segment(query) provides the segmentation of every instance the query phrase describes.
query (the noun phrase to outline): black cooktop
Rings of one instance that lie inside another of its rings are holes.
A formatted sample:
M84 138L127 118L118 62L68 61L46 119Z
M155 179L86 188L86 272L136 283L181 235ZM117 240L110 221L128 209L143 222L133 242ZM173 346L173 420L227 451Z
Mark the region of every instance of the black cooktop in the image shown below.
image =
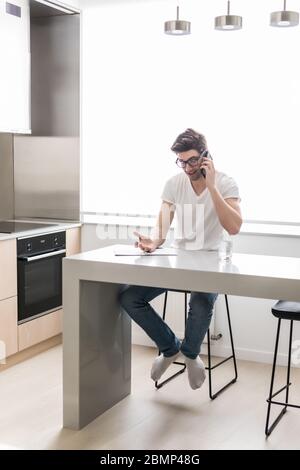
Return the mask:
M0 221L0 233L12 233L19 232L36 229L43 228L51 227L59 224L43 224L32 222L10 221Z

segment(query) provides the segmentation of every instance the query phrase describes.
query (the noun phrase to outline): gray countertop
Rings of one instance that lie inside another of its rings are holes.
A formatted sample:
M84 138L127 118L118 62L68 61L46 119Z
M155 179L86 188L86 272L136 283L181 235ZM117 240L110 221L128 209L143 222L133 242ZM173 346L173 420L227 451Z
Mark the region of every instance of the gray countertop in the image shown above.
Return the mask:
M287 300L300 301L300 259L296 258L234 253L230 262L219 260L218 253L206 251L190 251L178 250L178 256L114 256L114 250L122 245L114 245L74 255L64 261L64 266L75 278L106 282L114 282L122 284L130 284L156 286L198 291L200 286L210 292L228 293L234 295Z
M9 233L0 233L0 242L6 240L35 235L46 233L55 232L72 228L79 227L83 224L78 221L69 221L49 219L37 219L24 218L20 219L16 219L17 221L28 222L40 224L45 224L45 229L41 227L34 229L19 232ZM48 224L58 224L51 226L46 226Z

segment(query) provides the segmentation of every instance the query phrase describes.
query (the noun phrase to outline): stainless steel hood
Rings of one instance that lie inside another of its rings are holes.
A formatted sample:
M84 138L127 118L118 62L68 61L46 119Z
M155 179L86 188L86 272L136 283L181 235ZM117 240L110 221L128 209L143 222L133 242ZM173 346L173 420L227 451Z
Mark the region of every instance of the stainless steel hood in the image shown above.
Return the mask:
M43 17L56 16L70 14L77 14L74 10L56 4L55 2L43 0L30 0L30 14L31 18Z
M32 135L21 135L1 134L0 139L0 219L27 218L41 218L71 220L80 220L79 172L80 164L80 86L79 82L80 70L80 14L68 7L55 6L55 2L39 0L30 0L31 18L30 30L31 36L31 113Z
M14 152L15 214L15 218L29 218L33 217L50 219L79 220L79 137L39 137L15 136L14 143Z

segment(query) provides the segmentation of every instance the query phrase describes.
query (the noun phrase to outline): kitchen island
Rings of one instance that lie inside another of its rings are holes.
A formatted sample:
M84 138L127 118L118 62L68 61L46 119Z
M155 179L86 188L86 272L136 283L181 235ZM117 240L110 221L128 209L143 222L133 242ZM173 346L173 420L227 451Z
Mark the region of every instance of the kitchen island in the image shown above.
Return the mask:
M63 338L63 423L65 428L80 429L128 395L131 389L131 339L130 318L119 308L118 295L124 285L129 284L153 286L173 289L224 293L232 295L282 300L300 301L300 258L239 254L234 254L231 261L220 261L216 252L178 250L178 256L114 256L115 245L67 257L63 262L63 303L64 315Z

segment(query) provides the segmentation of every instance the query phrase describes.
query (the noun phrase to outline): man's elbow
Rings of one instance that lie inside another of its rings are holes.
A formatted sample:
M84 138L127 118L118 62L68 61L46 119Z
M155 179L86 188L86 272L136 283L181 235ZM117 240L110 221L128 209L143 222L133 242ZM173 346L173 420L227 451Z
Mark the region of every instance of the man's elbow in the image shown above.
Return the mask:
M237 235L240 231L242 224L242 219L239 220L241 221L239 221L233 225L230 229L231 230L228 230L229 235Z
M236 228L234 228L229 231L229 235L237 235L239 233L240 229Z

